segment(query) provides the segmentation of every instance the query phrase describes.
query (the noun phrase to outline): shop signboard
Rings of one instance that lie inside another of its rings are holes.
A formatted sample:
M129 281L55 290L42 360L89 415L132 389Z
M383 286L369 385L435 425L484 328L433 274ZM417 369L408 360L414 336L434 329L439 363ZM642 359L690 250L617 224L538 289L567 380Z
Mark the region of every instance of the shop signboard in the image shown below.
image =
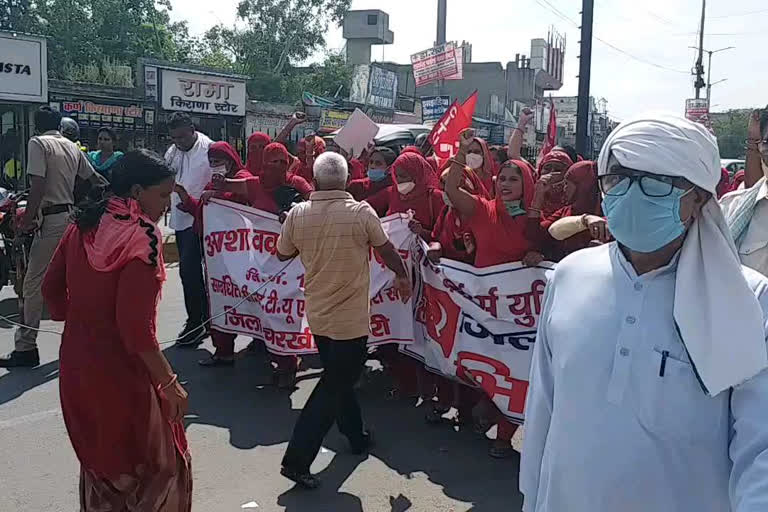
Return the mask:
M373 65L370 68L370 73L368 85L368 93L367 104L381 108L394 110L396 97L397 97L398 79L395 72Z
M319 130L328 131L334 131L343 127L351 115L351 112L331 109L322 109L319 127Z
M441 119L450 106L451 103L449 95L442 95L440 96L425 96L421 97L422 109L422 118L424 123L435 123Z
M709 118L709 101L706 99L686 99L685 117L690 120L704 125L709 128L711 126L711 122Z
M245 80L231 77L166 69L161 69L161 88L162 108L166 110L230 116L246 116L246 89Z
M101 126L124 127L129 128L144 123L144 107L137 105L125 105L98 103L85 100L74 100L72 101L62 101L60 108L61 114L77 120L80 125L85 126Z
M31 36L23 36L0 31L0 101L13 101L33 103L48 103L47 58L47 47L45 39Z

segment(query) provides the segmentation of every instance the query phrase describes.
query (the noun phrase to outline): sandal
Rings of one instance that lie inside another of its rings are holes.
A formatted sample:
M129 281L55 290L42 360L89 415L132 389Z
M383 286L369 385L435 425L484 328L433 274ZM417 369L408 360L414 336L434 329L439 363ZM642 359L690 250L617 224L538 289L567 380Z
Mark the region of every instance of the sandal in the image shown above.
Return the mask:
M321 481L310 473L308 472L301 472L282 467L280 473L281 475L297 484L299 486L309 490L317 489L321 485Z

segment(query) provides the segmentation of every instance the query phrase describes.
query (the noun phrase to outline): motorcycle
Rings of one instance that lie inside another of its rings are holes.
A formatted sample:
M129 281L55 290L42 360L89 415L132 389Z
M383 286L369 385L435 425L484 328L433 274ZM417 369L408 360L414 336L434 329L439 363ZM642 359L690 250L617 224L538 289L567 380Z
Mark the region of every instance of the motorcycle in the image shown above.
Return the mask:
M20 301L23 301L23 284L33 237L33 233L20 233L18 228L25 210L28 192L24 191L16 193L0 187L0 289L8 284L12 285Z

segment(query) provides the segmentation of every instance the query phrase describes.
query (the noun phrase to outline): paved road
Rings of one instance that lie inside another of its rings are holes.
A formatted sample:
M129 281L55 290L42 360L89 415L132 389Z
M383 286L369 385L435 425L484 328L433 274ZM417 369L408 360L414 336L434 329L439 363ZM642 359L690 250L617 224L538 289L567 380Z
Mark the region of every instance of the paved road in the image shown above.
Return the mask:
M266 363L253 354L239 359L235 369L202 369L195 363L211 345L207 343L199 351L184 351L167 346L166 354L188 389L191 404L187 430L193 457L195 510L208 512L231 511L355 512L448 511L518 511L522 501L517 489L518 457L503 462L490 459L486 454L488 443L467 432L456 432L449 426L427 427L423 421L423 410L407 403L384 401L385 378L375 371L360 393L367 421L377 432L377 447L367 459L346 454L344 438L334 429L312 470L320 473L324 486L316 492L299 491L278 474L279 463L297 415L317 380L318 363L311 357L300 377L299 389L290 394L272 388ZM34 370L0 371L0 490L0 512L72 512L78 510L78 465L67 437L59 406L57 374L59 337L53 334L40 334L42 365ZM159 335L161 340L174 338L184 317L177 269L171 269L160 308ZM0 315L15 313L15 299L6 287L0 295ZM0 324L0 351L12 346L12 329ZM60 330L62 325L44 321L43 328ZM244 348L248 340L238 339L238 349Z

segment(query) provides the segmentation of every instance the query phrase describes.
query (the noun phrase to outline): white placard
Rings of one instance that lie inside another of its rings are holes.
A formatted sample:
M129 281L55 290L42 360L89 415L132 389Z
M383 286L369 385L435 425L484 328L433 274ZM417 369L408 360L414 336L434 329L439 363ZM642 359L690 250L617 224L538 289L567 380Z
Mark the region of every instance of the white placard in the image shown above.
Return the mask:
M207 74L187 72L165 69L161 69L162 106L165 110L201 113L215 115L246 116L246 86L244 80Z
M334 139L335 143L354 157L357 158L371 141L373 141L379 130L379 126L364 113L360 109L356 109L339 132Z
M8 33L0 33L0 100L19 101L37 103L48 103L47 72L47 47L45 39L31 36L18 36Z

